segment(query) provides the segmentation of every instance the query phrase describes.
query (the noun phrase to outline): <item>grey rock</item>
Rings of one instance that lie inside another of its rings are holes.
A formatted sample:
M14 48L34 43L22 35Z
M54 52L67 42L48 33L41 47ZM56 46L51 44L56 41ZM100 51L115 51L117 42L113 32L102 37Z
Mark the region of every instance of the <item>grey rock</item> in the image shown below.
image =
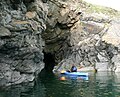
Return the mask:
M107 62L109 60L105 57L108 57L104 54L106 53L100 52L100 54L99 52L97 56L100 62Z
M8 29L4 27L0 27L0 37L9 36L11 35L11 33Z
M44 57L43 52L42 52L45 45L41 35L46 28L47 10L48 9L44 7L48 7L44 4L43 4L41 0L36 0L36 1L24 4L26 2L20 1L16 1L12 0L2 1L4 0L0 1L1 6L0 7L1 11L0 12L0 86L6 86L23 83L24 82L29 82L34 81L34 80L44 67L44 65L43 61ZM26 16L27 12L32 9L28 9L28 6L32 4L35 5L36 9L33 10L35 14L34 17L30 16L33 15L32 12L29 12L30 13L28 17L32 17L33 18L27 18Z

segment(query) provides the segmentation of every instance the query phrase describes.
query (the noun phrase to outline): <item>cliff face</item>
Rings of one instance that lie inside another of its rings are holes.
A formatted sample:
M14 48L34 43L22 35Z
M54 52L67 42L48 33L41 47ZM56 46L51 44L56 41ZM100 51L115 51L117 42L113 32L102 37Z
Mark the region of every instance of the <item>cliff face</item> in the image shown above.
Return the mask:
M44 67L43 59L44 59L43 53L42 53L44 45L45 45L43 39L41 38L41 34L46 28L46 24L45 24L47 16L47 8L45 3L44 3L40 0L15 0L1 0L0 3L0 85L4 85L17 84L24 82L33 81L35 77Z
M5 85L18 84L24 82L33 81L36 75L43 69L45 63L45 68L50 68L58 71L62 69L70 69L72 63L78 66L91 67L95 67L99 70L105 71L107 70L111 70L116 72L120 70L119 68L120 64L120 41L119 35L120 33L119 28L120 24L118 16L119 16L119 12L111 9L106 9L88 4L80 0L16 0L1 0L0 3L0 86ZM54 65L59 64L56 66Z
M94 6L86 3L80 0L51 0L48 2L49 8L47 22L47 28L45 32L44 34L43 32L43 37L45 40L45 47L44 51L47 53L51 53L54 57L55 62L59 64L53 69L59 71L65 69L70 69L72 63L78 66L87 67L95 67L100 71L119 71L119 56L119 40L120 38L115 34L117 31L118 36L119 34L120 32L118 27L120 24L118 16L120 16L119 12L115 10L111 9L103 8L99 6ZM114 57L117 57L117 60L114 60ZM115 35L115 37L112 36Z

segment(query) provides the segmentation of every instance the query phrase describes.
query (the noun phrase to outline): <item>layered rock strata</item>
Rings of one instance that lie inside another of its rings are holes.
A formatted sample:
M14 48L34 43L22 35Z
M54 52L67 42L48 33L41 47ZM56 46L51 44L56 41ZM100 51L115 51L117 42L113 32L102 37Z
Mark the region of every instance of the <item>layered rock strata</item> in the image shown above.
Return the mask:
M119 59L115 62L114 57L117 57L119 54L119 32L118 28L120 24L119 21L119 17L116 17L117 15L119 16L119 12L116 11L111 9L104 9L90 5L80 0L51 0L48 2L49 8L47 23L47 28L45 32L44 34L43 32L43 38L45 39L45 43L46 43L44 51L53 54L54 56L55 62L59 65L55 66L54 70L59 71L65 69L70 69L72 63L79 67L91 67L95 68L99 71L116 71L117 73L119 66L118 67Z
M42 52L43 50L44 44L45 46L43 39L41 38L41 34L46 28L46 24L45 24L47 16L47 7L45 3L44 3L40 0L1 0L0 3L0 86L7 86L13 84L20 84L18 83L33 81L39 72L44 68L44 64L43 62L44 56Z
M16 0L1 0L0 3L0 86L15 84L20 84L18 83L33 81L38 73L43 69L45 63L45 67L54 67L54 70L59 71L65 69L70 69L72 63L79 67L86 67L88 70L88 67L96 68L99 71L111 71L120 72L120 36L119 38L120 30L119 32L120 21L119 17L120 15L117 11L110 9L102 9L101 7L97 7L86 3L81 0Z

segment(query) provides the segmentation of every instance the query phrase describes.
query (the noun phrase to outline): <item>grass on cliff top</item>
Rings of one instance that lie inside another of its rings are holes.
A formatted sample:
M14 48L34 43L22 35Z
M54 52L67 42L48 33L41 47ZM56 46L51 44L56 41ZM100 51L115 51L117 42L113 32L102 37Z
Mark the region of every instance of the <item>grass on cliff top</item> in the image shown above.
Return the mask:
M84 5L85 3L86 9L86 11L84 12L89 13L102 13L106 15L118 17L120 17L120 12L114 9L107 7L95 5L88 3L82 0L80 0Z

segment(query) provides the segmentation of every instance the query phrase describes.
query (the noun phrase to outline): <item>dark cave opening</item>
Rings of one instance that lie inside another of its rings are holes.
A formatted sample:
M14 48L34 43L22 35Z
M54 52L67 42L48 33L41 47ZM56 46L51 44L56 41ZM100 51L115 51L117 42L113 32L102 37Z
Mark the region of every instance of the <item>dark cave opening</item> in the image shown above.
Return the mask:
M54 54L50 53L43 52L44 54L44 60L43 60L45 64L45 68L44 69L49 72L53 72L52 71L55 65L55 59Z

